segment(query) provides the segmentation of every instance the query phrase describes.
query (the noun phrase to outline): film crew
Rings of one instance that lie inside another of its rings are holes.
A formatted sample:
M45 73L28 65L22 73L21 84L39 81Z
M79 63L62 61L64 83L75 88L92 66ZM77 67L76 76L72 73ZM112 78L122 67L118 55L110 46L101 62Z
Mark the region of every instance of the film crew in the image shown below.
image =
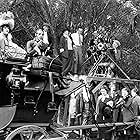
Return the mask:
M115 60L119 61L121 57L121 53L120 48L121 44L117 39L113 39L112 47L113 49L113 55L115 59Z

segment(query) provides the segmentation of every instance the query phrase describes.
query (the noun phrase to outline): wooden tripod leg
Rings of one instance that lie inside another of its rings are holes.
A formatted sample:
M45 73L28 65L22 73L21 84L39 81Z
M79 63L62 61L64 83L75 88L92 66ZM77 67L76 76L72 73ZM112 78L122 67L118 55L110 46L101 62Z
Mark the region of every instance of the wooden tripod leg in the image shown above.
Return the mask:
M104 54L101 54L101 55L94 66L91 68L88 74L88 76L91 76L94 70L98 67L99 63L103 60L104 56Z

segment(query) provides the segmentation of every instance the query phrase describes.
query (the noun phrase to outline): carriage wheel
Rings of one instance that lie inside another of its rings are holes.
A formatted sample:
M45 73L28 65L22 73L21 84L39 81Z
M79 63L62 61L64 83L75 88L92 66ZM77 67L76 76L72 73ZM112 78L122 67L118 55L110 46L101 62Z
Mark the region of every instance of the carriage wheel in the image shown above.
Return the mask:
M6 138L5 140L18 140L16 139L21 140L40 140L47 139L49 138L49 134L42 128L38 126L34 125L26 125L21 127L20 127L11 132Z

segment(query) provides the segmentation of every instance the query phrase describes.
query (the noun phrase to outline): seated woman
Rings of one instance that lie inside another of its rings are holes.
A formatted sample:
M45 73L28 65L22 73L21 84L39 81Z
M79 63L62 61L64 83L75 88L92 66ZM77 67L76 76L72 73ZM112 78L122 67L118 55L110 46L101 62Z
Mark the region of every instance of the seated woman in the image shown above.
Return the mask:
M13 14L10 12L6 12L8 13L3 13L0 17L0 25L1 29L0 38L0 45L1 55L0 53L1 59L5 58L3 59L9 58L22 59L24 60L26 56L26 51L20 47L16 44L12 42L12 34L11 36L10 32L14 27L14 23Z

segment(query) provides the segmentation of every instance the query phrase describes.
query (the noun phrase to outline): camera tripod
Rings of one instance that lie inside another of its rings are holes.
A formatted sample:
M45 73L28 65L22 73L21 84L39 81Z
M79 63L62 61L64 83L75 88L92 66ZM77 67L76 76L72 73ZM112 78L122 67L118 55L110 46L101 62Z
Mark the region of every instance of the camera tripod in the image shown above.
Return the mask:
M115 61L112 56L108 53L108 51L104 52L101 52L101 54L98 59L95 63L91 68L88 74L88 76L96 76L96 73L100 65L100 63L104 60L102 59L107 59L107 58L120 70L127 79L131 79L129 77L122 69ZM106 73L105 72L103 76L106 77ZM95 55L94 53L93 55Z

